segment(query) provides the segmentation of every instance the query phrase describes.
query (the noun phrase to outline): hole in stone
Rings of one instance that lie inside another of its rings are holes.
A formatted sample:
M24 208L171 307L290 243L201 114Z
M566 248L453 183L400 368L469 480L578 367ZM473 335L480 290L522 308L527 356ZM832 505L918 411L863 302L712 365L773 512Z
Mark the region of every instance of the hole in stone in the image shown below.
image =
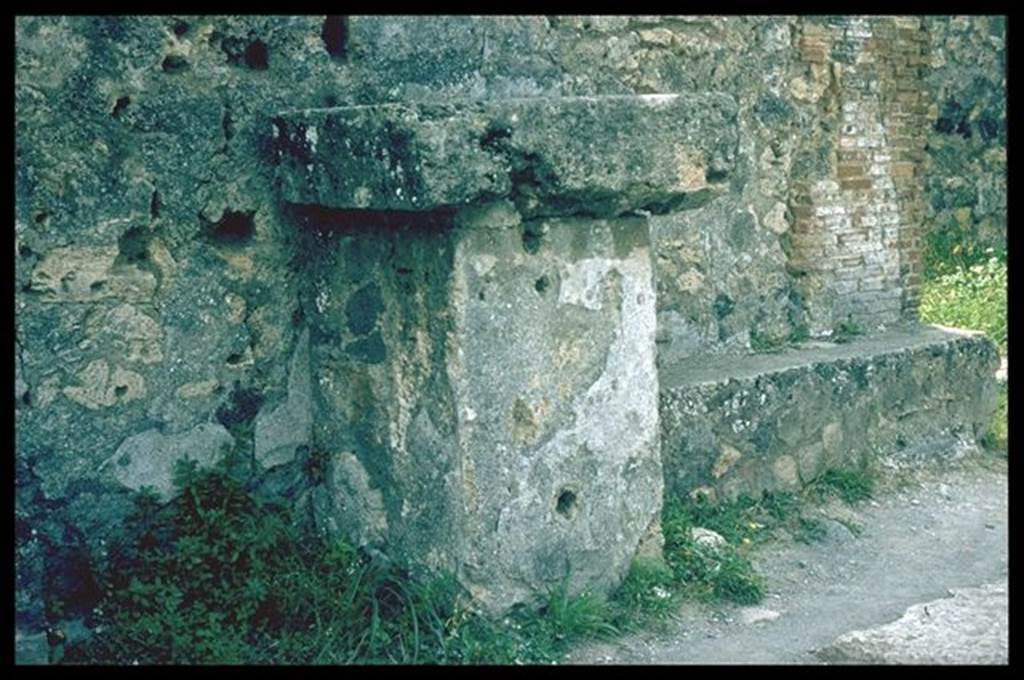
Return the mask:
M181 55L169 55L162 61L162 70L167 73L172 74L180 73L189 69L191 64Z
M23 395L21 399L22 403L26 406L32 406L32 400L31 391L27 390Z
M347 17L343 16L334 15L327 16L323 24L321 35L326 51L335 59L344 59L347 53L348 30Z
M176 36L180 37L186 34L190 29L190 25L187 21L179 20L174 23L173 27L173 31Z
M558 495L556 503L556 511L564 517L571 518L575 512L577 505L577 496L571 489L563 489Z
M106 281L95 281L89 285L91 291L100 291L105 285Z
M718 169L713 169L709 168L706 172L705 179L707 183L715 183L720 182L726 179L728 174L726 171Z
M252 69L259 70L266 70L268 67L268 62L269 58L267 45L261 40L257 39L250 43L246 48L243 57L245 65Z
M237 365L242 362L243 358L244 358L242 354L238 353L232 353L227 357L226 362L227 364L232 366Z
M123 385L119 385L115 387L115 396L120 397L125 395L127 391L128 387Z
M118 118L131 103L131 99L127 96L124 96L117 99L111 113L112 117Z
M226 141L230 141L233 137L235 133L235 129L231 108L225 107L222 119L222 130Z
M41 224L45 222L49 217L49 213L43 211L38 213L34 216L34 220L36 224Z
M479 145L482 149L500 152L507 148L507 140L511 137L512 131L509 127L493 125L488 127L484 135L480 140Z
M534 286L535 290L539 293L542 294L549 288L550 284L550 280L547 275L543 275L535 281Z
M523 247L528 254L536 254L540 249L543 236L541 232L533 230L524 226L522 237Z
M18 253L22 257L30 257L35 253L28 245L23 245L19 247Z
M482 289L481 291L479 291L477 296L479 301L484 301L485 299L485 293Z
M119 253L114 264L125 264L140 263L148 260L148 247L150 235L147 229L140 226L128 228L118 239L118 247Z
M254 211L229 211L224 212L220 220L214 223L208 223L206 234L212 242L228 245L241 243L251 238L254 232L254 222L253 217Z
M151 196L150 211L151 215L151 219L155 219L159 217L161 207L162 207L161 199L158 191L154 190Z

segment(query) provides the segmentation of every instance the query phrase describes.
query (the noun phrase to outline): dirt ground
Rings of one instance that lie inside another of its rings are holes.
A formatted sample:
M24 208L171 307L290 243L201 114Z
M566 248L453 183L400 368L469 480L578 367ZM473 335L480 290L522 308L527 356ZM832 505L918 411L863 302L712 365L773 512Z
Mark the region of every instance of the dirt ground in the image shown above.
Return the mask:
M951 590L1006 581L1008 573L1008 486L1006 457L980 453L971 458L887 476L873 499L850 507L836 500L812 510L826 521L828 532L823 541L806 544L786 540L769 542L753 552L753 563L767 579L767 595L758 606L684 604L672 619L645 632L628 635L613 642L590 642L575 649L564 661L569 664L823 664L819 651L846 632L880 626L899 619L911 605L948 597ZM1005 638L1005 619L998 610L996 627ZM937 656L940 646L949 646L938 636L935 642Z

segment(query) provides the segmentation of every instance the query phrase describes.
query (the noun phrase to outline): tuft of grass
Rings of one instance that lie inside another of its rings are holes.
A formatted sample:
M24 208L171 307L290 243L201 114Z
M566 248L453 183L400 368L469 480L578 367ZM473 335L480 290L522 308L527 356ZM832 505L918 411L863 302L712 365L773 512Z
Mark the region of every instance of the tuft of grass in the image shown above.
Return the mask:
M760 525L748 517L753 504L748 497L738 501L715 506L702 502L683 502L668 500L663 511L662 529L665 539L665 558L684 596L705 600L724 600L744 604L751 604L761 601L764 593L764 580L756 572L747 557L733 541L745 546L752 543L751 535ZM716 531L727 540L726 546L710 547L696 543L691 537L691 529L698 526Z
M612 598L612 604L619 610L615 621L620 628L631 628L649 619L662 617L674 610L680 598L673 572L666 562L660 559L649 557L638 557L632 564L626 578Z
M851 342L853 338L865 334L865 329L858 323L850 318L836 325L833 330L832 340L836 343L841 344Z
M754 330L750 334L750 346L752 351L756 353L769 353L781 351L786 344L786 339Z
M793 327L792 329L787 337L787 341L792 344L802 343L810 338L809 327L805 324L801 324Z
M871 498L874 492L875 484L874 478L866 468L828 468L812 482L811 487L821 495L836 494L848 503L855 503Z
M1007 350L1007 271L1005 257L993 254L987 260L967 266L947 267L940 273L922 283L918 313L922 322L983 331L998 345L1001 354L1005 355Z

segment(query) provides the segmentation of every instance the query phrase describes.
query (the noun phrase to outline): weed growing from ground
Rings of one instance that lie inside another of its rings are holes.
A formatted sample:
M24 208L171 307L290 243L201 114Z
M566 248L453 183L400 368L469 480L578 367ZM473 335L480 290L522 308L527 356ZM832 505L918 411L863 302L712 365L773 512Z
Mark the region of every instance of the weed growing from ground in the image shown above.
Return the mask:
M680 598L674 573L665 561L649 557L639 557L633 562L626 578L613 597L612 604L619 610L614 623L621 628L633 628L645 622L668 614L675 609L679 602Z
M835 343L841 344L850 342L856 337L864 335L865 329L858 323L850 319L838 323L833 330L832 339Z
M750 346L752 351L756 353L772 353L781 351L786 345L787 339L762 332L755 330L750 332Z
M63 660L68 663L299 664L407 663L412 664L504 664L549 663L560 660L571 645L585 639L609 637L668 615L683 598L753 604L762 600L765 585L748 558L748 550L778 526L811 540L821 527L803 517L796 494L775 492L714 505L701 501L666 501L662 520L665 559L637 558L619 589L608 598L586 593L571 596L567 582L552 590L541 608L517 607L498 620L464 607L465 595L453 577L417 578L395 565L341 542L326 546L310 526L297 521L285 507L256 498L225 468L201 471L184 464L177 475L178 497L163 505L152 492L137 495L135 510L112 543L103 581L105 595L96 612L96 635L69 649ZM861 478L839 471L824 474L819 483L849 498L864 496ZM692 539L695 526L710 529L725 538L726 545L708 547Z
M846 503L855 503L871 498L874 492L875 484L874 478L866 468L829 468L813 481L809 487L821 497L832 494L841 497Z
M665 559L675 578L677 585L686 596L707 600L718 599L744 604L758 603L763 596L764 581L755 571L748 558L736 545L746 546L752 542L750 535L760 525L748 516L748 512L753 505L747 498L738 502L714 506L701 502L682 502L667 500L663 513L662 529L665 539ZM726 545L718 547L703 545L693 540L692 531L696 526L710 529L726 538Z
M109 562L103 578L105 595L95 613L96 633L89 641L72 647L64 657L68 663L181 664L547 663L557 659L572 641L614 634L617 611L607 599L588 594L570 596L565 585L553 591L539 611L523 607L496 621L461 606L463 592L453 578L418 579L400 568L341 542L327 546L310 527L297 522L284 507L255 498L224 468L203 471L186 464L177 472L178 497L164 506L149 492L137 495L135 509L111 544Z
M919 308L919 315L922 322L983 331L998 345L1001 354L1005 355L1007 350L1007 269L1004 257L992 255L988 260L968 266L949 268L922 283Z

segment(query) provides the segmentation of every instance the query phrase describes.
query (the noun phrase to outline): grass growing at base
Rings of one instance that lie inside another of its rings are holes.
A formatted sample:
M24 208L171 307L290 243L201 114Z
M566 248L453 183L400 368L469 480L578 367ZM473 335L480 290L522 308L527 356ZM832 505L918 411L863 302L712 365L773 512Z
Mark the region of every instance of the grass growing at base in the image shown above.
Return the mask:
M608 598L586 593L571 596L565 583L550 592L540 608L519 607L497 620L466 608L464 595L454 578L418 579L395 565L340 542L327 547L309 526L297 522L286 508L254 497L225 468L203 471L183 465L176 480L181 494L165 505L150 493L138 494L135 510L110 545L109 562L102 577L105 595L96 612L97 635L65 653L65 663L152 664L344 664L377 663L434 664L502 664L551 663L561 658L571 645L586 639L608 637L670 614L683 598L753 604L762 600L765 585L747 557L752 545L768 537L770 526L788 526L797 537L803 519L796 494L766 493L757 501L745 497L716 505L700 501L666 501L662 520L665 559L637 558L620 588ZM726 545L710 547L692 539L695 526L711 529L726 539ZM852 484L842 476L828 477L846 489Z
M854 503L870 499L874 493L875 485L874 477L864 468L829 468L813 481L810 488L821 496L832 494L840 496L846 503Z
M753 537L761 525L752 518L750 511L753 506L749 499L743 498L736 502L713 506L702 501L686 502L667 500L662 516L662 529L665 539L665 559L674 576L678 588L686 596L704 600L722 600L745 604L755 604L763 598L764 580L756 573L745 552L744 548L753 542ZM719 547L703 545L693 539L692 530L697 527L713 530L726 540L726 545Z
M176 478L180 494L166 505L149 493L138 494L134 511L111 542L109 561L102 577L105 594L95 613L96 636L66 651L65 663L161 664L297 664L407 663L414 664L546 663L558 659L570 642L617 633L616 621L630 608L587 593L570 596L565 585L552 591L540 609L520 608L497 621L463 607L463 593L453 578L418 579L393 564L340 542L327 547L310 527L297 524L286 508L254 498L225 468L200 472L185 464Z
M838 323L833 330L832 339L835 343L843 344L851 342L854 338L864 335L865 331L864 327L851 319Z

